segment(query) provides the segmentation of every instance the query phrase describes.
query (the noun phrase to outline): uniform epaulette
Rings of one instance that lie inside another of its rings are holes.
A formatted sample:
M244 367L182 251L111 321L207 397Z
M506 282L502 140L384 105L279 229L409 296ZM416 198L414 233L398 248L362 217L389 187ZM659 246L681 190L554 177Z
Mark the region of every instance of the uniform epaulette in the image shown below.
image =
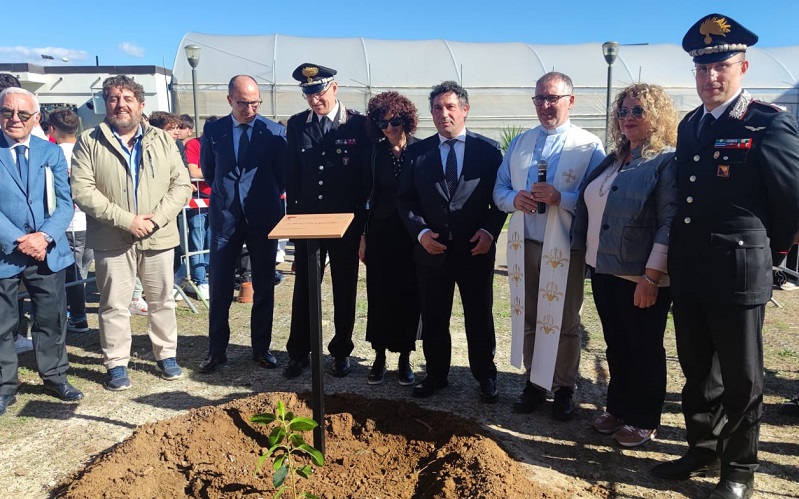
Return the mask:
M291 119L304 113L308 111L308 109L305 110L297 113L296 113L289 118L290 119Z
M362 113L356 110L355 110L348 108L346 110L348 115L362 115Z
M772 111L779 112L787 111L787 109L774 103L767 102L758 100L752 100L751 105L758 105Z

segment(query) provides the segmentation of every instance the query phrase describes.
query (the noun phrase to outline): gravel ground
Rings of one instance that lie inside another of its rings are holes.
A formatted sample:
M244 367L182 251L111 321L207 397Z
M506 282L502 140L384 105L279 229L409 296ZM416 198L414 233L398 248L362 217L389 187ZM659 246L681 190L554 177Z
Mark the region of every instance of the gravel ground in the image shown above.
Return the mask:
M366 306L362 267L353 374L342 380L325 375L326 394L351 393L368 397L411 401L424 408L448 411L480 423L507 452L526 467L535 481L566 490L576 497L688 498L705 496L715 483L710 478L674 483L652 478L647 471L660 461L681 455L686 449L679 397L682 381L670 323L666 341L669 369L669 383L663 421L657 440L635 450L622 449L590 429L590 423L603 408L607 374L602 335L589 292L582 315L586 331L577 399L581 411L571 423L553 422L550 402L529 416L513 414L509 408L523 386L522 374L509 364L509 310L505 268L497 266L495 284L495 308L500 399L496 405L485 405L478 402L477 386L468 370L461 307L456 305L453 320L453 366L449 388L421 401L410 398L409 389L395 383L390 372L384 385L370 386L364 381L373 355L364 338ZM293 380L285 380L278 370L264 370L252 365L248 333L249 305L234 304L231 314L232 339L228 355L230 362L215 375L203 376L194 372L207 347L207 310L195 316L183 303L178 310L180 337L178 360L184 367L184 377L170 382L159 379L146 334L146 318L134 317L134 357L130 365L133 388L116 394L102 389L103 372L96 329L81 335L69 335L67 340L71 362L70 381L85 392L86 398L79 404L64 404L44 394L30 352L21 356L19 400L0 421L0 496L12 498L48 498L57 482L131 435L139 425L180 415L192 408L223 403L262 392L304 392L310 390L310 373ZM778 409L785 396L799 391L799 326L796 321L799 293L775 292L782 309L769 304L764 334L766 363L765 412L761 433L761 470L756 479L757 496L767 498L799 497L799 418L781 415ZM277 288L273 348L281 364L288 361L285 351L293 280L288 263L280 265L289 278ZM323 291L325 345L331 336L331 295L326 278ZM420 344L413 358L417 373L424 372ZM96 294L89 294L90 312L96 312ZM96 327L96 316L90 314L90 326ZM397 362L395 357L389 357L389 369Z

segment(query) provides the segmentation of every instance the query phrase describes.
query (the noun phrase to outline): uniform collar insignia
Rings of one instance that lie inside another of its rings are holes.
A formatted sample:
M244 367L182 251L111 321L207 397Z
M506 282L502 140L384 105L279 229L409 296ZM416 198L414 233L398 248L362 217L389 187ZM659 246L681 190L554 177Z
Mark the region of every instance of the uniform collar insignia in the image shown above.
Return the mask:
M745 114L747 110L749 105L753 100L752 96L744 89L741 94L732 107L729 113L729 116L734 119L742 119Z

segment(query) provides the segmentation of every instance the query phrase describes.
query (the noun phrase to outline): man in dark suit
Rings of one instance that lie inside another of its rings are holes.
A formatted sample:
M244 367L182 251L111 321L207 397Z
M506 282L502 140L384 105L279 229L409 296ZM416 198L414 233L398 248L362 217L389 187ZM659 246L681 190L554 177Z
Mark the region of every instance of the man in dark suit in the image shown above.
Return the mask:
M757 456L759 424L762 413L763 367L762 328L765 308L772 291L772 262L789 249L799 226L799 134L795 117L774 106L753 100L740 85L749 65L744 52L757 41L758 37L727 16L711 14L698 21L683 38L683 48L694 58L697 93L704 104L686 116L679 126L676 156L680 205L671 230L668 265L674 302L673 309L679 359L686 380L681 397L689 447L687 455L653 468L655 476L683 480L696 475L721 473L721 479L709 498L746 498L752 495L754 474L758 466Z
M13 339L19 323L17 295L21 281L25 284L32 302L35 321L31 331L38 370L46 392L66 401L76 401L83 398L83 393L67 381L66 372L69 367L65 343L66 323L65 268L75 262L65 234L73 213L65 156L59 147L31 135L31 131L39 123L39 103L34 95L22 88L8 88L0 92L0 183L5 188L0 200L0 294L4 297L0 302L0 415L5 414L7 407L15 402L18 383L18 361Z
M366 216L365 205L371 188L369 158L371 144L366 134L365 118L356 111L347 108L336 97L338 85L334 78L336 71L316 64L304 63L295 69L292 76L299 81L302 92L310 108L291 117L287 125L288 152L286 197L288 214L338 213L354 213L355 219L341 239L320 240L320 258L323 263L329 255L333 291L335 335L327 346L333 358L332 375L344 378L351 370L349 356L353 349L352 334L354 326L358 271L359 267L358 248ZM306 241L295 240L296 275L292 306L291 328L287 348L290 360L282 373L288 378L298 377L309 364L309 353L311 349L308 277L309 264Z
M463 305L470 366L473 375L479 382L482 401L492 403L497 400L495 353L495 334L493 320L493 273L496 243L506 216L494 203L492 193L502 155L496 142L466 130L465 123L469 110L468 93L455 82L448 81L434 87L429 97L432 115L438 134L409 146L397 196L398 210L411 236L418 241L414 249L421 300L423 330L422 335L427 375L411 392L415 397L426 397L447 386L451 355L450 321L455 283L459 289Z
M207 357L200 365L200 373L210 373L227 361L226 352L230 336L229 309L233 296L235 271L243 244L248 248L252 270L253 302L250 327L254 361L264 368L276 368L278 364L270 349L273 319L275 260L277 241L268 239L267 235L283 216L281 197L284 190L286 139L283 127L258 115L257 111L262 102L257 82L251 76L239 75L230 79L228 101L232 109L231 114L206 125L202 136L201 167L205 180L211 187L208 216L211 233L210 268L209 352Z

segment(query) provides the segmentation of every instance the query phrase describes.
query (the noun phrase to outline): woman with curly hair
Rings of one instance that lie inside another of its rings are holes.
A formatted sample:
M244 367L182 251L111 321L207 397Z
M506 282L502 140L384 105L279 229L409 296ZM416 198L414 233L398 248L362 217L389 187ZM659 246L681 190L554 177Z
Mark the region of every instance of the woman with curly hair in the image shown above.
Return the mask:
M366 265L368 307L366 337L375 351L375 359L367 379L367 383L375 385L383 382L386 369L386 351L399 352L398 381L401 386L413 385L415 380L410 361L410 353L414 348L420 327L420 309L415 266L412 256L413 243L396 210L396 193L407 146L417 140L412 135L418 124L417 110L410 100L395 91L380 93L369 101L367 112L367 132L374 142L371 158L373 185L370 197L368 218L359 249L359 257Z
M636 447L654 438L659 424L666 391L666 360L663 340L671 298L666 266L670 227L677 208L674 151L677 134L677 112L663 88L649 84L634 84L621 91L614 101L614 118L610 124L611 140L614 150L587 178L577 203L574 230L574 246L586 249L586 262L591 274L593 294L607 346L606 354L610 372L606 411L594 421L593 426L599 433L610 434L623 447Z

